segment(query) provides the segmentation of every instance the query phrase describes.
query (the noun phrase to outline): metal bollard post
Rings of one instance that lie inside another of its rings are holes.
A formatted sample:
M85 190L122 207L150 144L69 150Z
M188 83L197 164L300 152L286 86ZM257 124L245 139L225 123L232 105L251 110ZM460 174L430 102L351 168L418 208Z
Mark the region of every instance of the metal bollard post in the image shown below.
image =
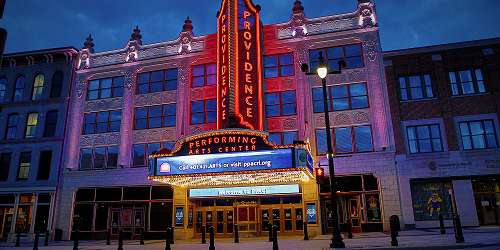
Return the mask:
M214 239L214 227L212 226L209 228L210 240L209 250L215 250Z
M77 228L74 232L73 239L73 250L78 250L78 245L79 235L79 231Z
M462 243L464 242L464 238L461 223L460 218L458 214L456 212L454 215L454 219L455 233L456 243Z
M140 245L144 245L144 229L141 229L140 241Z
M277 237L277 231L278 227L279 226L275 225L273 227L273 250L279 250L278 242Z
M20 246L20 236L21 238L20 232L17 232L16 237L16 241L15 246L18 247Z
M123 250L123 233L121 229L120 228L119 233L118 246L118 250Z
M170 236L170 243L173 244L174 244L174 227L171 227Z
M347 235L348 239L352 239L353 238L352 229L352 224L351 219L348 219L347 222Z
M444 224L444 219L442 214L440 212L439 216L440 232L440 234L446 234L446 232Z
M239 238L238 225L236 224L234 224L234 241L235 243L239 243Z
M396 215L392 215L390 218L390 222L391 240L391 246L398 246L397 233L397 232L399 228L399 219Z
M202 242L202 244L206 244L206 228L205 226L201 226L202 240L201 244Z
M165 250L171 250L171 245L170 247L171 238L170 240L171 234L171 228L169 227L167 227L166 234L165 246Z
M48 230L45 232L44 246L48 246L50 244L48 244L50 236L50 234Z
M33 250L38 250L39 248L38 249L39 241L39 234L38 229L35 233L35 237L34 242Z
M304 229L303 227L304 234L304 240L309 240L308 231L307 225L307 221L304 221L303 224Z
M107 230L106 241L106 245L110 245L111 239L111 229L109 229Z
M268 224L269 234L269 242L272 242L273 240L273 228L272 230L273 226L272 223L270 223Z

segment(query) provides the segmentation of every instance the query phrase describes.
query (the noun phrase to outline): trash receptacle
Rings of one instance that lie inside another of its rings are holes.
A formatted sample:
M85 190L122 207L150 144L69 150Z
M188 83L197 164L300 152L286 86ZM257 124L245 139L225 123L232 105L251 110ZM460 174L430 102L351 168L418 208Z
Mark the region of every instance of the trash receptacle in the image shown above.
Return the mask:
M63 233L62 229L60 229L56 228L54 234L54 240L57 241L61 241L62 239L62 233Z

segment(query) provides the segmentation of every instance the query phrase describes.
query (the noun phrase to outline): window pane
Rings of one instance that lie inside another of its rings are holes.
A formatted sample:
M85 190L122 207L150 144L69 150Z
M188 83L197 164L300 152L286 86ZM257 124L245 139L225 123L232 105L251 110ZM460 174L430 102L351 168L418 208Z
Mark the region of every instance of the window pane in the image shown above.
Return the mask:
M442 137L440 135L440 130L439 125L432 125L430 126L431 130L431 137L434 138L438 138Z
M348 87L350 87L350 95L353 96L358 96L367 95L366 88L366 84L362 83L358 84L352 84Z
M134 145L133 146L133 165L136 166L144 166L145 164L145 154L146 156L145 149L145 145L143 144L136 144Z
M212 112L207 112L206 119L207 117L207 121L205 122L209 123L213 123L216 122L217 116L216 117L216 112L214 111L210 111Z
M349 99L347 98L342 98L340 99L334 99L333 102L333 110L336 111L345 110L349 109Z
M105 167L105 147L97 147L99 148L95 148L94 155L94 168L100 169Z
M151 77L150 81L152 82L156 82L163 81L164 79L163 71L153 71L155 72L151 72Z
M278 77L278 72L277 68L265 68L264 71L264 77L267 78L273 78Z
M431 80L430 75L426 74L425 76L424 74L424 78L426 89L426 96L430 98L431 97L433 97L433 93L431 84Z
M351 45L345 46L345 56L347 57L358 56L362 55L361 48L362 47L358 44L354 45Z
M191 105L191 110L193 113L196 112L203 112L204 110L204 105L203 101L193 101Z
M462 136L470 135L468 124L465 122L461 122L459 126L460 126L460 131Z
M368 97L366 96L360 96L358 97L352 97L351 100L352 109L365 108L369 107L368 106Z
M147 73L142 73L138 74L137 79L137 81L139 84L144 83L148 83L149 81L149 72L145 72Z
M204 123L204 117L203 113L192 113L191 116L191 124L199 124Z
M361 126L363 127L355 127L355 132L356 150L357 152L361 152L372 151L372 145L371 128L366 126Z
M193 76L204 76L204 65L196 65L198 66L193 66Z
M283 133L283 144L293 144L293 143L296 139L297 141L298 135L297 131L288 131Z
M216 64L208 64L207 66L206 64L207 75L215 75L216 73Z
M107 88L111 88L112 86L112 78L107 78L105 79L101 79L100 82L100 88L102 89Z
M293 57L292 53L286 53L288 54L283 54L279 56L280 66L285 65L289 65L293 64Z
M264 59L264 67L276 67L277 65L277 56L265 56Z
M472 136L472 140L473 148L476 149L481 149L486 148L486 144L485 139L483 135L474 135Z
M291 103L293 104L283 104L282 107L282 115L286 116L287 115L295 115L296 113L296 107L295 103Z
M456 77L455 72L449 72L449 77L450 83L456 83L457 81L456 82Z
M415 127L408 127L407 130L407 135L409 140L416 140L417 138L416 134L416 130Z
M315 131L316 137L316 142L317 154L319 155L326 154L327 150L326 132L325 129L319 129Z
M194 77L193 80L193 87L197 87L204 86L204 77L202 76L198 77Z
M352 152L352 141L351 128L336 128L335 131L335 144L336 152L341 153L345 153Z
M417 133L418 139L428 139L430 138L430 134L429 131L428 126L418 126L417 129Z
M340 86L335 86L331 87L331 93L333 97L334 98L338 98L347 97L348 95L347 85L344 85Z
M147 145L147 155L150 155L155 152L159 151L161 147L160 143L152 143Z
M270 133L269 136L269 141L274 143L278 145L282 145L281 137L281 133L277 132L279 133Z
M292 76L294 73L293 66L291 65L287 66L281 66L280 69L280 76Z
M280 116L279 107L278 105L275 105L271 106L266 106L266 115L267 117L271 117Z
M87 149L82 149L81 152L80 169L91 169L92 167L92 149L86 148Z
M141 107L143 108L136 108L135 111L135 115L136 119L139 118L147 118L147 108Z
M100 98L107 98L111 97L111 89L101 89L100 96Z
M117 167L118 160L118 156L119 148L117 147L108 147L107 150L107 167L109 168L113 168Z
M291 103L295 104L296 100L296 98L295 91L286 91L281 93L281 97L282 103Z
M216 104L216 100L206 100L206 110L209 111L216 111L217 109Z

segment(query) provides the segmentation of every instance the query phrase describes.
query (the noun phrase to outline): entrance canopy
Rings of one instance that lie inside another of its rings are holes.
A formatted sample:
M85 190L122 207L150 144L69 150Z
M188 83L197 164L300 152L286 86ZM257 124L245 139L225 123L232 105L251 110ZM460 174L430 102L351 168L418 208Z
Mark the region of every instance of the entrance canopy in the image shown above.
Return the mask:
M301 142L282 146L269 142L267 133L243 129L227 129L204 133L187 137L177 142L174 151L163 149L150 156L149 167L150 171L149 179L171 185L188 187L205 186L250 185L277 183L294 183L308 181L313 178L312 171L313 163L308 144Z

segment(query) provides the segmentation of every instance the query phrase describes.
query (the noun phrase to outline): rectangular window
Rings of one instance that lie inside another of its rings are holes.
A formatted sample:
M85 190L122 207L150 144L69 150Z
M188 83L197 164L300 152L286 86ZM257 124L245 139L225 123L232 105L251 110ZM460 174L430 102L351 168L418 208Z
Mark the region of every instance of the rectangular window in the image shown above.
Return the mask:
M58 115L58 111L49 111L46 116L44 132L44 137L51 137L55 136L56 132Z
M191 124L195 124L212 123L216 122L216 100L214 99L205 99L207 100L193 101L191 103Z
M400 92L402 102L403 101L412 100L416 100L430 98L434 97L431 83L431 79L429 74L425 74L421 75L417 75L402 77L399 78Z
M80 158L80 170L98 169L111 168L115 168L118 166L118 162L119 146L106 146L108 147L85 148L81 149Z
M337 111L357 109L367 108L369 107L369 103L367 90L366 83L355 83L353 84L349 84L330 86L327 87L327 92L328 100L327 104L329 111ZM312 89L313 109L314 113L324 112L323 94L323 90L321 87Z
M293 66L294 62L292 53L285 53L287 54L274 55L264 56L264 78L274 78L279 77L290 76L294 75L294 70Z
M432 124L428 125L409 126L406 128L408 141L409 152L412 153L441 152L443 150L441 134L439 124Z
M27 117L25 134L25 138L32 138L36 136L36 130L38 122L38 113L29 113Z
M453 96L468 95L474 94L485 93L486 91L485 84L483 76L481 69L468 69L470 70L455 71L449 72L449 78L451 86L451 92Z
M147 144L134 144L133 147L133 167L143 167L147 166L148 162L148 159L149 155L160 150L162 145L159 143L151 143Z
M18 118L18 114L9 114L7 120L7 125L5 138L8 140L9 139L16 139L17 135Z
M192 67L192 87L212 86L216 85L216 64L214 63L215 64L210 64L196 65Z
M120 77L107 78L92 80L88 82L87 100L93 100L109 98L117 97L121 97L123 94L124 76L118 76Z
M31 165L31 152L21 152L19 161L19 165L17 179L20 180L26 180L28 179Z
M144 107L135 108L135 129L147 129L165 127L171 127L176 125L176 103L172 104L167 104L154 106Z
M373 151L372 134L370 126L357 126L355 127L347 127L335 128L332 135L334 139L333 140L333 146L334 154L353 153L369 152ZM317 154L320 155L326 154L327 150L326 132L325 129L317 129L316 134Z
M277 132L269 133L269 141L274 143L278 145L286 145L293 144L294 141L298 139L298 132L296 131L287 131L283 132Z
M266 107L265 105L266 112L266 116L269 117L283 116L294 115L296 114L296 96L295 91L291 90L293 91L288 91L268 93L265 96Z
M10 167L12 153L8 152L9 153L1 153L0 156L0 181L7 181L8 179Z
M142 94L165 91L175 90L177 89L178 71L177 67L172 69L170 69L148 72L138 74L137 81L137 93Z
M105 111L89 113L84 114L84 118L83 133L86 134L107 133L110 132L119 132L121 123L121 110L115 110L111 111Z
M40 153L39 164L38 169L37 180L48 180L50 175L51 164L52 158L52 151L41 151Z
M498 144L496 132L493 120L481 120L477 121L460 122L459 127L462 141L463 149L468 150L475 149L498 148Z
M364 67L362 52L362 48L361 44L351 44L342 46L310 50L309 53L310 66L311 70L315 72L319 64L319 58L320 52L323 57L325 63L327 63L330 71L339 70L339 63L342 59L346 64L346 68L351 69Z

